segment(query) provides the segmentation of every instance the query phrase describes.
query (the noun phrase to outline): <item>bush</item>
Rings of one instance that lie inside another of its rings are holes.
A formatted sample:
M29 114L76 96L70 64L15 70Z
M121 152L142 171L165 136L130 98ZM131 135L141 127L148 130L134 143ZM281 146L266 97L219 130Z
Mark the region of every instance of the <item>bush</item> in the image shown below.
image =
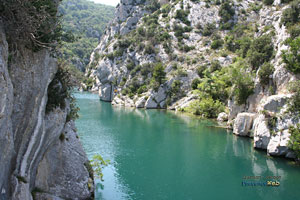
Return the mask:
M136 64L132 61L130 61L126 66L127 70L132 71L130 70L134 69L135 65Z
M257 70L259 67L261 65L266 62L269 62L271 58L273 55L273 44L272 39L270 35L264 35L258 38L253 41L247 54L248 59L253 69Z
M219 60L218 62L218 60L214 60L211 62L210 71L211 73L216 71L222 68L221 67Z
M264 63L261 67L258 73L259 79L260 79L260 83L263 85L267 85L269 84L270 76L271 75L273 74L274 70L274 66L269 63Z
M290 135L291 133L290 139L288 143L288 147L295 153L298 159L300 158L300 124L297 124L296 127L290 127L289 130Z
M205 25L202 32L203 36L209 36L215 31L216 27L217 26L213 23L209 23Z
M59 62L58 70L57 71L55 75L53 80L51 82L48 87L48 100L46 106L46 113L48 113L58 107L62 109L66 109L66 101L69 101L70 105L70 110L67 116L67 121L69 121L78 118L78 114L77 113L79 109L76 105L76 101L71 92L74 86L74 82L70 73L68 69L65 65L65 63Z
M211 44L211 48L213 49L217 49L223 46L224 42L222 39L216 39L218 40L213 40L213 42Z
M233 94L237 103L240 105L245 104L247 99L254 91L254 82L250 73L247 71L245 66L243 66L243 63L237 63L235 67L232 69L231 73L231 77L235 77L231 80L234 86L233 90Z
M28 0L16 1L6 0L2 0L0 3L0 17L3 21L8 38L11 42L20 42L20 44L24 44L28 47L35 51L39 50L42 48L55 48L62 37L62 27L58 24L59 19L57 16L57 10L58 2L50 0L34 0L36 1Z
M221 18L221 29L230 29L233 25L233 17L235 13L235 11L232 4L227 1L226 1L222 3L219 10L219 13L218 13Z
M199 100L193 102L189 107L185 109L185 111L190 112L196 115L200 115L207 118L216 118L219 113L224 111L225 107L224 104L217 100L218 101L214 101L210 96L210 98L206 98Z
M207 66L206 65L202 65L197 68L197 73L200 78L203 78L204 74L203 72L207 69Z
M282 55L283 61L286 65L285 65L288 70L294 73L300 73L300 53L299 55L300 49L300 37L297 38L293 40L288 40L288 43L290 47L290 50L288 51L283 51Z
M154 54L155 53L155 49L153 45L149 44L147 45L146 46L144 52L146 54Z
M291 82L289 86L289 91L293 93L295 93L294 94L290 100L289 99L288 106L288 112L294 114L298 114L296 115L300 116L300 81L295 81L297 82Z
M180 93L181 83L179 80L176 80L172 83L169 96L172 97L174 97Z
M162 64L163 63L157 63L154 67L153 76L153 80L159 84L160 86L164 81L165 83L165 77L166 73L164 71L165 68L164 67Z
M188 9L187 11L186 11L182 9L180 10L176 10L175 17L177 19L181 20L184 24L189 25L190 25L190 22L187 17L188 17L189 13Z
M300 9L300 0L295 0L291 2L290 7L284 10L282 14L282 16L281 23L287 26L290 26L298 22L299 22L300 18L299 19Z
M202 81L198 78L196 78L192 81L191 86L193 90L194 90L198 88L198 84L202 83L200 82Z
M266 5L272 5L274 1L275 0L263 0L263 3Z

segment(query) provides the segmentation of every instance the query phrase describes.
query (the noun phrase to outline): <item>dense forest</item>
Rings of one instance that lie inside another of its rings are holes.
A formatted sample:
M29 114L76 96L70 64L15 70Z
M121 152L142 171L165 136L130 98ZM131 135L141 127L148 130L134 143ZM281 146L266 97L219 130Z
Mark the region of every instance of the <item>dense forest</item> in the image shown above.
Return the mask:
M89 62L89 58L91 53L98 43L102 34L105 29L108 22L113 18L115 7L100 4L96 4L90 1L84 0L63 0L59 8L59 12L62 16L62 26L64 32L72 34L72 42L63 42L62 48L61 48L64 60L68 60L71 64L79 69L79 70L84 71L86 66Z

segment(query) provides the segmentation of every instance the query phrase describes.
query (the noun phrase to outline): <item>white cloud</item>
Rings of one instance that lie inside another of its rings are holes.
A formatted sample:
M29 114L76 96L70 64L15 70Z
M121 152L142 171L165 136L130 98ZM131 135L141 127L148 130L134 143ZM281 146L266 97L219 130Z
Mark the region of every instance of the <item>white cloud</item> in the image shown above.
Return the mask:
M115 6L121 1L119 0L91 0L94 1L96 3L106 4L107 5Z

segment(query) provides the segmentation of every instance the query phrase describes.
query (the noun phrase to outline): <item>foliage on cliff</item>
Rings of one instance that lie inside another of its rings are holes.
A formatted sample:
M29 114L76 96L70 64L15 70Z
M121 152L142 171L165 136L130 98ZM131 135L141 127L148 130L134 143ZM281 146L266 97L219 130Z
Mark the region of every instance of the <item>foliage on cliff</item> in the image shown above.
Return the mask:
M61 27L58 22L59 20L57 16L57 5L59 1L47 0L38 0L34 1L28 0L4 0L0 2L0 19L4 22L5 28L8 38L10 44L19 44L26 45L27 47L37 51L41 48L50 48L52 49L57 47L57 43L60 41L63 36L61 31Z
M104 31L108 22L113 18L114 12L114 7L100 4L97 4L87 0L63 0L59 7L59 12L62 16L62 28L65 33L71 33L75 36L75 41L71 43L63 42L62 50L63 58L66 60L73 60L78 57L81 62L85 67L89 62L89 57L94 48L97 46L98 42Z

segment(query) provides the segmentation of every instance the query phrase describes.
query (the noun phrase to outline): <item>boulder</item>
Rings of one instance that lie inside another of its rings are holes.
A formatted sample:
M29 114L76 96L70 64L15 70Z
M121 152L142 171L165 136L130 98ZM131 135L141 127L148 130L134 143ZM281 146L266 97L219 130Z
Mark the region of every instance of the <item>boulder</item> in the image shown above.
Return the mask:
M255 118L256 114L254 113L239 113L234 121L233 132L234 134L242 136L250 136L250 131L252 127L254 118Z
M144 97L139 98L136 102L135 104L136 108L144 108L145 106L145 104L147 100L146 96L142 96Z
M227 121L228 119L228 114L224 112L220 113L219 114L217 120L221 122Z
M270 131L267 125L267 121L264 115L262 114L260 114L254 121L253 125L254 135L254 147L256 148L263 149L267 149L267 147L269 143L271 135Z
M104 84L106 85L101 85L99 91L100 100L104 101L111 102L113 97L113 89L111 84Z
M146 102L145 101L145 106L147 109L164 108L166 107L165 101L167 97L167 86L161 85L163 86L160 86L157 92L153 92Z
M262 109L264 110L268 110L268 111L276 113L280 111L282 107L286 104L287 100L292 96L290 95L286 95L280 94L282 95L273 95L267 98L265 102L265 103L262 104Z
M291 158L295 158L295 156L289 148L288 147L287 148L290 135L288 128L287 130L280 131L275 134L277 135L272 136L268 145L267 150L268 154L274 156L279 156Z

